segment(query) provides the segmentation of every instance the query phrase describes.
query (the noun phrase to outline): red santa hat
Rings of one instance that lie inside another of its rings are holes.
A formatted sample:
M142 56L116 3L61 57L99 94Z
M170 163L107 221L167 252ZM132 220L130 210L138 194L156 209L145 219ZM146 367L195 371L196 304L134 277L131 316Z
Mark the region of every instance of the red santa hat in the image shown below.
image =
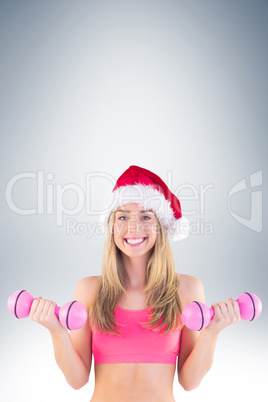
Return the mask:
M107 226L110 214L119 207L131 203L137 203L141 206L147 209L152 209L158 218L161 220L169 235L170 239L175 241L185 239L189 233L189 222L182 214L180 202L178 198L173 194L159 176L150 171L140 167L132 165L119 177L113 190L109 202L109 207L105 210L106 214L102 216L101 220Z

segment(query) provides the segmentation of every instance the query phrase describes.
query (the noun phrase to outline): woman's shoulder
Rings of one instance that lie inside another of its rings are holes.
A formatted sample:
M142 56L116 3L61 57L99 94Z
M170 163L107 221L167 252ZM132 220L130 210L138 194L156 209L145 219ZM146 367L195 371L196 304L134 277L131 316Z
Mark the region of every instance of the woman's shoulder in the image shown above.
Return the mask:
M187 304L193 301L205 302L204 292L204 288L203 284L201 280L193 276L184 274L177 274L179 277L179 282L177 290L180 298L183 304Z
M179 277L179 281L181 286L183 287L187 287L187 290L198 288L203 286L201 280L196 277L190 275L184 274L180 274L176 273Z
M77 286L81 289L96 285L98 281L101 277L102 276L88 276L79 280L76 285Z
M102 276L88 276L83 278L78 281L75 287L73 298L74 299L78 301L87 306L90 304L96 294L98 282L101 277Z

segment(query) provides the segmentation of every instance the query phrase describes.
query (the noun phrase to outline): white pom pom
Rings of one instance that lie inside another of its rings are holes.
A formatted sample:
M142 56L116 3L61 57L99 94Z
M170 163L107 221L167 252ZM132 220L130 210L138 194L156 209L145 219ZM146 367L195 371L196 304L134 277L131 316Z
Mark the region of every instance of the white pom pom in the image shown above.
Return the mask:
M169 234L170 239L174 241L177 241L185 239L189 234L190 230L189 222L188 219L183 216L177 220L170 231Z

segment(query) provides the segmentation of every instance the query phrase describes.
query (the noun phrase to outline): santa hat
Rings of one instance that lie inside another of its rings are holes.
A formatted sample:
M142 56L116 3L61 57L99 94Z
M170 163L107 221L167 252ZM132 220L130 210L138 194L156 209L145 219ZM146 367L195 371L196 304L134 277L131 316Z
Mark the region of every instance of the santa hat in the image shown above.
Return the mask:
M101 221L107 226L110 214L119 207L131 203L137 203L141 206L152 210L162 222L168 233L170 238L175 241L185 239L189 233L189 222L182 214L180 202L178 198L173 194L159 176L150 171L140 167L132 165L119 177L113 190L109 200L109 207L105 210L106 214L101 217Z

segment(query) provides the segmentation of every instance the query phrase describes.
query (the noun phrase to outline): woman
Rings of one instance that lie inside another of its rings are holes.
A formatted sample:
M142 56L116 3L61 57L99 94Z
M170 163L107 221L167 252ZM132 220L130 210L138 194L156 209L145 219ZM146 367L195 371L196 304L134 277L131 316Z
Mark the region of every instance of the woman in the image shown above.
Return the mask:
M54 314L55 303L41 298L36 299L33 303L30 314L31 318L49 329L52 338L56 361L72 388L79 389L88 382L93 354L95 366L95 389L91 402L116 401L150 401L169 402L174 401L173 390L173 382L177 363L178 380L185 390L191 390L197 387L211 367L218 335L221 330L240 319L238 303L232 299L214 304L215 315L208 327L199 332L192 331L182 325L180 317L183 308L193 300L205 303L203 286L200 280L188 275L176 274L168 234L173 241L185 238L190 230L187 221L182 214L179 200L159 177L153 173L137 166L131 166L119 178L113 191L113 203L106 215L107 233L103 256L102 275L82 279L76 285L73 298L85 305L89 312L89 319L84 327L69 334L67 330L63 328Z

